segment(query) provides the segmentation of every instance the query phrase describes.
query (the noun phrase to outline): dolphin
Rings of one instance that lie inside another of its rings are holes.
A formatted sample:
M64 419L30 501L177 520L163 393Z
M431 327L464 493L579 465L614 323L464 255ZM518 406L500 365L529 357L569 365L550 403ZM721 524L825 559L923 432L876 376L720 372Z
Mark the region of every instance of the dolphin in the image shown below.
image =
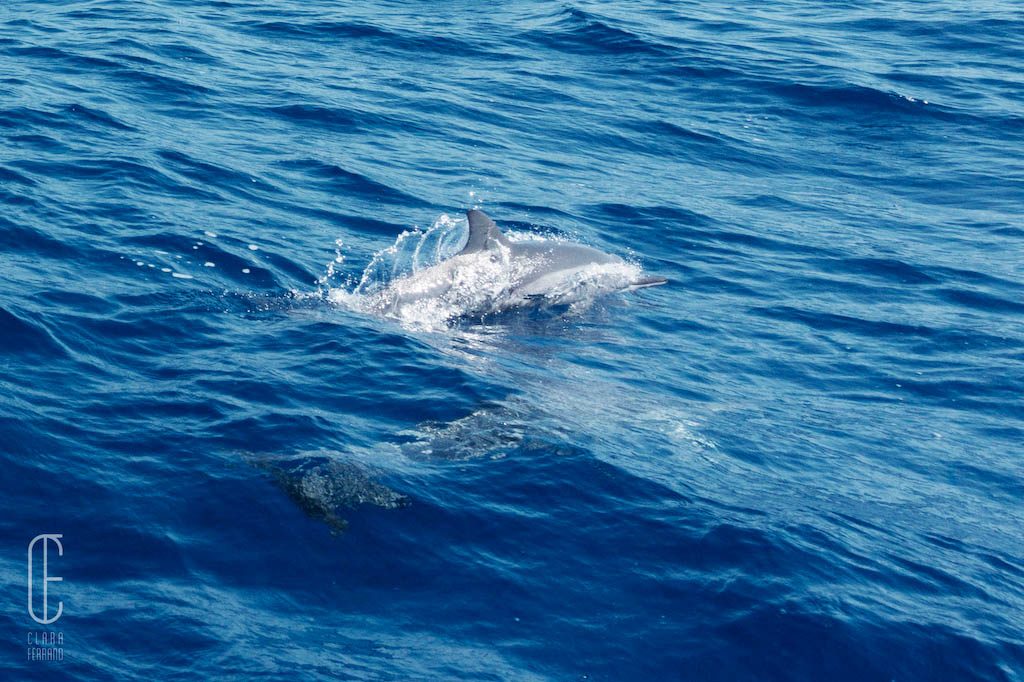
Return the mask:
M667 280L661 277L643 276L638 267L617 256L577 243L543 240L512 241L503 233L494 221L482 211L475 209L467 211L469 233L465 245L457 254L439 263L415 272L394 282L375 296L374 307L384 313L399 313L410 306L441 305L459 315L494 312L533 305L571 303L577 300L615 291L629 291L665 284Z

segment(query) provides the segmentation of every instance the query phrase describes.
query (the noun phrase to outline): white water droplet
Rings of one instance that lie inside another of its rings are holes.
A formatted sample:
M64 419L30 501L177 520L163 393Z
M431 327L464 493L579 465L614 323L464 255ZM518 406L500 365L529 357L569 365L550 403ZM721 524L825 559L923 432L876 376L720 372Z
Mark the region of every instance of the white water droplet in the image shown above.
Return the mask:
M248 247L249 250L254 251L260 250L258 246L253 244L249 244Z
M242 271L244 274L248 274L251 272L249 268L243 268Z
M210 262L208 261L204 263L204 267L216 267L214 262Z
M173 277L181 279L193 279L192 275L181 273L174 272L172 275Z

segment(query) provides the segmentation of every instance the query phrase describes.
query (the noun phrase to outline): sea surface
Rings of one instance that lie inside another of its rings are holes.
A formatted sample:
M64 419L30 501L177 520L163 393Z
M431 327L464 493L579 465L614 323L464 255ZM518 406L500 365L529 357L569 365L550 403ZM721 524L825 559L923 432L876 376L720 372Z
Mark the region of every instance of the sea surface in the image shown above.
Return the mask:
M1024 680L1024 6L1014 1L537 2L146 0L4 1L0 17L0 678L106 680ZM577 241L620 256L667 286L494 315L455 306L426 320L377 315L356 303L367 285L418 268L416 245L457 241L472 206L522 238ZM39 554L34 595L26 602L26 547L49 532L50 611L63 602L60 620L38 625L25 607L41 610ZM59 648L62 661L31 660L33 650Z

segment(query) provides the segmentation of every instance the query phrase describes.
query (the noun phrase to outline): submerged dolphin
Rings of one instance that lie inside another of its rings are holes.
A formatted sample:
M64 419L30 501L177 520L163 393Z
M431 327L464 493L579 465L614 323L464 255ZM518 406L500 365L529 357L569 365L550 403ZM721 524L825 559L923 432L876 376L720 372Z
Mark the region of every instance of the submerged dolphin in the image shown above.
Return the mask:
M544 240L512 241L502 233L494 221L481 211L473 209L467 212L469 235L465 245L457 254L444 261L397 280L376 296L375 307L382 312L399 313L410 306L441 305L458 315L494 312L515 307L547 303L571 303L579 299L613 291L631 290L665 284L665 278L643 276L638 267L618 257L581 244Z

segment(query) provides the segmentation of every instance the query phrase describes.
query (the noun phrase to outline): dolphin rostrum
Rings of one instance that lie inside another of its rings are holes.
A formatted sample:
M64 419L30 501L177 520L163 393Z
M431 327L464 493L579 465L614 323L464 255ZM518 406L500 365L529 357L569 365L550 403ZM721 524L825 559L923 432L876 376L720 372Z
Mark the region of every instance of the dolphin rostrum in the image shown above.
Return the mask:
M467 211L469 234L464 247L453 257L399 279L375 296L374 307L381 312L400 314L411 306L440 308L454 316L495 312L515 307L548 303L570 303L599 294L636 289L665 284L667 280L660 277L643 276L638 266L628 263L621 258L581 244L549 240L513 241L503 234L493 220L480 210Z

